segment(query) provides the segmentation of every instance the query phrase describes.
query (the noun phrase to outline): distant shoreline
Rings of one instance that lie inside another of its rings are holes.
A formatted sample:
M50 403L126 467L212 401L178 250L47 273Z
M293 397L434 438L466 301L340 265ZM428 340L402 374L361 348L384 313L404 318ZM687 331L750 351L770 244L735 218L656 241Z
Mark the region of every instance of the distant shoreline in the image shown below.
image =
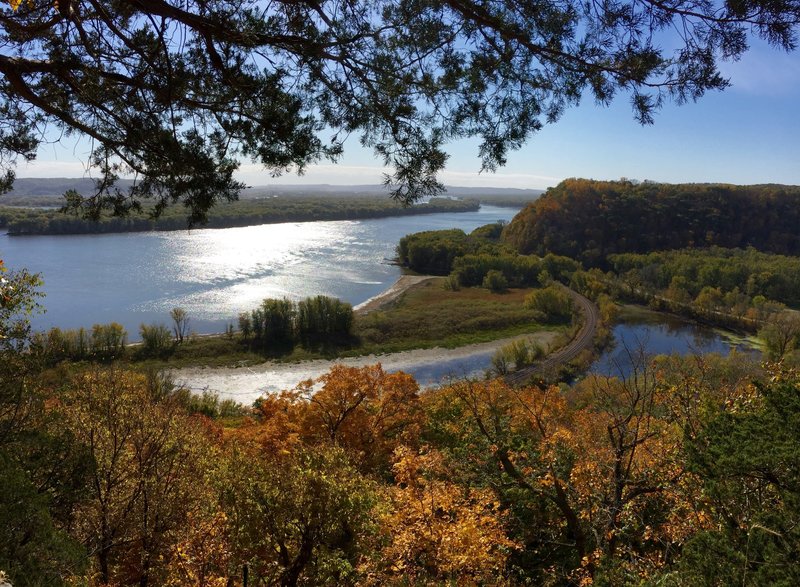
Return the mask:
M282 198L276 197L263 200L246 200L222 204L214 208L213 214L205 225L192 227L198 229L229 228L292 222L333 221L358 220L442 213L474 212L480 209L481 203L476 199L458 200L447 198L433 198L427 203L404 207L393 200L370 197L328 198ZM90 221L52 211L0 207L0 227L5 226L8 236L23 236L91 234L110 234L136 232L175 231L188 229L185 211L177 207L170 208L163 216L155 220L142 215L133 217L115 218L105 218L99 221Z

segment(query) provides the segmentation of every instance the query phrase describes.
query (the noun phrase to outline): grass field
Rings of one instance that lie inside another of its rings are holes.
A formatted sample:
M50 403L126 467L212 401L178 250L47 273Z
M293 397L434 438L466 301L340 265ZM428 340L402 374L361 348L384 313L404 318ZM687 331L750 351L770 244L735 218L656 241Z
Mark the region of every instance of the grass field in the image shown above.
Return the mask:
M482 288L465 288L458 291L448 291L443 288L444 278L427 281L411 288L390 307L357 318L354 331L361 342L362 350L369 352L385 352L437 346L450 348L497 339L542 329L536 322L536 313L523 307L523 299L530 289L515 289L502 293L494 293Z

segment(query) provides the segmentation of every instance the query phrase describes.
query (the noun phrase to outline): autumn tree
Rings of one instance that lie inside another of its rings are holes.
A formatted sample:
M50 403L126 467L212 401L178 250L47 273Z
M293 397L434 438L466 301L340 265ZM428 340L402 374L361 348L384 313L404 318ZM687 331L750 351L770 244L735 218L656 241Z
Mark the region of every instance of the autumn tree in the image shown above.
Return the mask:
M202 511L197 516L193 511L186 519L185 524L179 530L181 537L173 546L168 556L169 561L162 584L169 587L181 587L189 585L196 587L227 587L232 581L232 556L226 514L217 508L216 511ZM217 505L216 501L212 501L211 505Z
M342 447L362 470L373 472L387 472L394 449L401 445L416 445L422 418L418 397L419 386L411 376L402 372L386 373L379 364L360 368L337 365L315 382L307 382L295 390L290 416L295 422L297 434L307 442L314 444L327 443Z
M706 520L702 511L695 508L691 486L683 483L680 428L659 417L661 406L659 389L651 375L641 374L634 380L601 379L585 382L583 391L571 401L557 388L511 388L499 381L484 383L462 383L443 390L437 411L454 402L456 409L445 429L461 438L450 442L460 448L460 460L472 463L472 480L495 487L518 519L527 522L512 528L511 536L525 547L511 558L528 580L557 583L595 579L620 584L654 575L675 556L686 537Z
M67 207L96 218L103 209L121 215L152 195L156 215L170 201L186 204L190 222L204 221L214 201L236 198L240 185L232 178L241 158L254 160L275 173L301 169L321 158L337 158L348 135L355 132L393 171L385 178L397 197L408 202L441 189L435 175L447 161L444 143L457 138L478 137L482 170L493 170L505 163L508 154L586 95L605 105L619 92L628 94L635 118L648 124L664 101L684 102L729 85L718 69L719 61L741 57L753 36L790 51L796 44L798 4L793 0L766 3L753 0L734 3L658 2L485 4L461 1L408 0L295 2L131 0L110 6L94 0L12 2L0 16L5 44L0 56L2 127L0 142L6 189L12 184L15 159L33 160L38 145L52 136L76 134L91 141L90 167L98 173L95 193L86 198L74 192L67 195ZM126 173L137 178L130 188L119 185L116 179ZM664 44L663 35L674 30L681 31Z
M37 289L40 284L39 277L24 270L10 271L0 258L0 444L13 438L23 425L29 414L30 403L34 398L28 393L31 377L37 368L30 362L30 356L22 352L30 342L30 313L36 309Z
M175 339L178 344L182 344L189 332L189 325L190 319L188 314L184 308L176 307L170 311L170 316L173 322L173 330L175 335Z
M778 313L771 315L768 321L758 332L759 337L764 341L768 355L771 360L780 360L789 352L797 347L798 337L800 337L800 316L795 312L786 311L778 314Z
M163 324L156 324L154 323L150 325L140 324L139 331L141 339L141 345L139 349L140 354L146 356L162 356L166 355L174 348L172 336L168 327Z
M491 489L462 487L451 478L444 457L435 450L418 452L407 447L397 447L393 469L396 486L389 491L389 507L384 510L379 521L387 544L375 554L375 559L369 564L371 584L399 583L422 584L504 584L508 554L519 546L506 536L504 524L506 516Z
M712 418L692 442L690 453L690 467L698 474L704 493L713 505L714 525L693 537L687 544L677 572L666 579L676 585L773 585L798 583L800 576L795 560L800 549L800 535L797 524L800 502L799 439L800 421L800 389L796 373L776 372L769 383L760 386L754 398Z
M69 381L61 400L66 429L85 446L93 462L91 478L87 486L88 496L75 513L75 532L90 552L102 583L160 584L164 578L164 562L171 550L175 532L184 525L198 495L196 480L200 475L200 455L208 449L202 424L186 417L175 402L154 399L143 375L114 369L95 369L77 375Z
M85 553L79 543L70 537L67 531L73 504L80 499L88 470L88 462L83 452L63 430L60 422L47 413L48 395L40 379L41 365L36 356L27 350L31 342L29 316L35 310L39 277L22 270L9 270L0 258L0 472L2 488L0 495L0 568L8 573L9 580L15 585L63 585L69 572L80 573L84 567Z
M328 445L300 446L270 454L263 451L258 442L253 442L246 433L231 437L217 483L231 538L232 559L240 569L245 565L255 584L290 586L301 584L345 584L353 580L361 553L360 545L372 532L371 511L376 499L373 484L352 468L346 455L340 448Z

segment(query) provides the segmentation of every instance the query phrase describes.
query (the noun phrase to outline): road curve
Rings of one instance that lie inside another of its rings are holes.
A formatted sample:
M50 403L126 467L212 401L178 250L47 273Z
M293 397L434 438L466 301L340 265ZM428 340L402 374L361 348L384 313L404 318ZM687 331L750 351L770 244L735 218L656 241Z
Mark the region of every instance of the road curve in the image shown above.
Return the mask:
M583 315L583 324L571 341L565 346L548 355L544 359L525 368L505 376L505 381L511 385L522 385L534 376L538 374L551 372L560 366L572 360L583 350L590 347L594 338L599 320L599 311L596 305L578 292L559 284L568 293Z

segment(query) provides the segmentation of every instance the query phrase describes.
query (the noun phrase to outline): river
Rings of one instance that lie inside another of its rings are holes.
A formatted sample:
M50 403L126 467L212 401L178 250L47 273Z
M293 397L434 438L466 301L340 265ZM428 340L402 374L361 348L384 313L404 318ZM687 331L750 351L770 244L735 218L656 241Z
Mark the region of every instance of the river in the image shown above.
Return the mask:
M252 309L265 297L287 297L294 299L320 294L335 296L356 305L382 292L399 278L400 269L389 261L400 238L408 233L457 227L468 231L496 220L510 220L517 210L483 205L479 211L352 221L289 223L225 229L95 235L14 237L0 234L0 255L10 267L25 267L43 275L46 313L33 316L35 328L72 328L114 321L122 323L135 341L140 323L169 322L168 310L179 305L189 312L192 329L199 333L220 332L241 312ZM591 368L591 372L614 375L630 373L628 350L641 346L649 353L728 352L730 348L742 349L747 346L719 331L664 315L645 311L626 315L613 329L614 341ZM207 388L248 403L264 392L292 387L300 380L321 375L331 366L326 361L291 365L266 365L256 369L190 370L177 378L197 390ZM382 361L388 370L402 370L412 373L423 386L435 384L449 377L480 376L489 366L495 347L487 345L468 350L415 351L387 356L348 360L352 365Z
M329 370L334 362L323 360L314 360L297 363L265 363L251 367L229 368L185 368L173 372L175 382L198 393L208 390L223 398L229 398L248 405L262 395L293 388L302 380L318 378ZM491 365L491 358L502 341L497 341L453 349L423 349L399 352L384 355L347 358L335 361L348 366L358 367L380 363L387 372L403 371L412 375L422 388L434 387L452 380L483 378L485 372ZM538 333L538 339L544 346L556 336L552 333Z
M88 327L96 323L120 322L128 331L130 340L137 340L139 324L168 323L170 309L181 306L189 313L191 329L198 333L220 332L242 312L251 310L267 297L287 297L295 300L319 294L337 297L356 305L374 296L393 284L401 270L389 262L402 235L420 231L459 228L467 231L498 220L510 221L519 209L483 205L477 212L431 214L366 220L287 223L236 228L95 235L9 237L0 234L0 256L10 268L25 267L42 275L45 313L32 317L36 329Z

